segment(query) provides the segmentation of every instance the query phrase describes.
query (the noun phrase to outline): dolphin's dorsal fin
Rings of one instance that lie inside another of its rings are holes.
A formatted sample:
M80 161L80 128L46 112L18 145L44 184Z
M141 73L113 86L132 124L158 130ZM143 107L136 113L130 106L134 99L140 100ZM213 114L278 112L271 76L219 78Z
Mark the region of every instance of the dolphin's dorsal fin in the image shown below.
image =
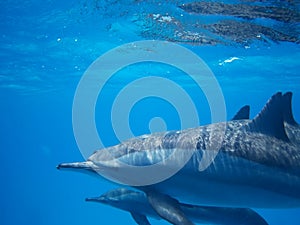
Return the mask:
M132 217L137 224L140 225L151 225L146 216L138 213L132 212L130 212Z
M283 95L283 99L285 103L285 107L283 109L283 117L284 121L288 123L289 124L293 125L297 125L297 123L294 118L293 116L292 109L292 92L288 92Z
M261 111L249 124L250 130L252 131L261 133L276 137L277 138L285 141L289 141L284 128L283 114L283 110L286 105L281 92L278 92L272 96Z
M246 105L242 107L231 120L240 120L249 119L250 110L250 106L248 105Z

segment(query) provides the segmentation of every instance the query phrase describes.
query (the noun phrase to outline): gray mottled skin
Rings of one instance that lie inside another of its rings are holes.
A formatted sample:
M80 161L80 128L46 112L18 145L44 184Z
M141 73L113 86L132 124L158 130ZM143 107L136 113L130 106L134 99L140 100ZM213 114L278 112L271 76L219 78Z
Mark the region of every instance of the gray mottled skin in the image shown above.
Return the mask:
M192 204L233 207L258 207L269 208L300 207L300 148L290 141L284 129L284 109L286 105L281 93L276 93L269 101L261 112L252 120L238 120L221 123L212 124L195 128L174 132L159 133L137 137L107 149L109 153L100 150L95 152L86 162L60 164L58 168L84 169L86 171L122 170L121 166L111 159L116 158L130 165L147 165L159 161L168 155L172 150L177 149L183 156L187 149L194 149L195 153L183 168L176 174L163 182L138 188L148 193L152 191L171 196L179 201ZM207 152L215 151L216 143L220 144L220 149L218 154L211 165L205 171L199 171L199 167L203 155ZM219 132L225 125L226 129L224 140L218 136ZM180 163L181 157L178 157L173 164Z
M258 214L254 211L250 209L244 208L234 208L212 207L192 205L185 204L179 203L180 207L187 217L196 223L218 225L267 225L267 222ZM129 212L133 215L138 215L138 218L143 218L137 221L138 224L147 224L146 220L150 224L146 217L147 216L157 219L160 219L159 215L155 212L149 203L146 195L142 192L138 192L131 190L123 188L112 190L105 194L99 197L92 198L88 198L85 200L90 201L97 202L109 205Z

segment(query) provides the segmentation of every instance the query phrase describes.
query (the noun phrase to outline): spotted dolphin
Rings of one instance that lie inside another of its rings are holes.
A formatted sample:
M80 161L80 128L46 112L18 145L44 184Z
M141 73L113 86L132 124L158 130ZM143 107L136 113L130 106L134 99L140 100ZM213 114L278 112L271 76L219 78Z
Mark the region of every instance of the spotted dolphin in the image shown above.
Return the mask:
M284 110L287 106L281 93L279 92L272 96L260 113L253 120L235 120L207 125L179 131L172 131L142 136L130 139L118 145L106 148L107 151L99 150L90 156L87 161L75 163L63 163L58 165L58 169L70 169L94 173L108 172L115 177L123 170L124 161L127 165L139 166L148 165L156 162L168 155L171 150L175 150L181 154L177 159L161 168L170 170L180 163L190 149L194 149L194 154L174 176L154 184L136 187L146 193L149 202L154 209L161 217L174 224L193 224L184 214L180 208L178 201L188 204L224 207L255 208L281 208L300 207L300 149L290 141L284 126ZM204 170L200 170L202 155L218 150L218 153L209 167ZM225 136L219 139L217 131L225 127ZM124 177L124 179L135 179L133 172L132 176ZM170 214L179 216L174 219ZM217 145L220 149L213 149Z
M227 208L221 207L199 206L179 203L180 207L186 216L196 223L204 224L221 225L266 225L268 224L259 214L252 210L247 208ZM131 190L124 188L119 188L110 191L98 197L86 198L86 201L97 202L105 204L130 212L130 213L137 224L142 225L150 225L150 223L146 217L151 217L157 219L161 219L159 215L155 212L149 203L147 197L144 192L139 192Z

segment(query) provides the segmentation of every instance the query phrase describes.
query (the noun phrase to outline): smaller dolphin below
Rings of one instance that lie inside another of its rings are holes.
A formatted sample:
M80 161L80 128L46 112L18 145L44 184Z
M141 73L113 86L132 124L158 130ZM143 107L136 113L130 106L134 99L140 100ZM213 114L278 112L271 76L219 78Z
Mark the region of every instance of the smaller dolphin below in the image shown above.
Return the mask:
M179 203L179 206L184 214L193 222L202 224L225 225L269 225L259 214L252 210L248 208L231 208L223 207L201 206ZM97 202L105 204L130 212L130 213L137 224L142 225L151 225L147 218L147 216L157 219L162 219L151 206L149 202L145 193L131 190L124 188L120 188L118 189L112 190L98 197L86 198L86 201L93 202ZM175 215L169 214L175 216Z

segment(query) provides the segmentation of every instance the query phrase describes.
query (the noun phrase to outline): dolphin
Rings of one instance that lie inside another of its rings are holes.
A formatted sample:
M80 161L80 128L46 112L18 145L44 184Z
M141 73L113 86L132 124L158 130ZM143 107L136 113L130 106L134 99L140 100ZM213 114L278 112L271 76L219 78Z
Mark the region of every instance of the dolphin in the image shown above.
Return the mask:
M223 225L266 225L268 224L259 214L252 210L247 208L232 208L216 207L202 206L192 205L180 203L180 207L187 217L191 219L193 222L202 224ZM86 201L93 202L97 202L105 204L130 212L130 213L137 224L142 225L151 225L147 218L147 216L157 219L161 219L159 215L154 210L149 203L147 197L144 192L139 192L131 190L124 188L117 188L119 189L112 190L98 197L86 198Z
M171 170L181 163L189 150L193 150L192 156L186 161L184 166L174 175L165 180L152 184L135 187L146 193L149 203L161 217L174 224L193 224L182 211L178 199L181 203L196 205L226 207L251 208L285 208L300 207L300 148L291 142L285 130L284 121L285 108L288 107L280 91L272 96L261 111L253 120L236 120L211 124L179 131L171 131L140 136L123 142L118 145L97 151L84 162L68 163L63 163L57 166L58 169L69 169L88 172L92 174L104 172L116 177L128 170L123 164L139 167L151 165L166 158L173 151L177 152L176 158L170 163L164 164L155 173L159 174L167 170ZM218 153L210 165L205 169L201 168L202 157L213 152ZM129 175L123 177L125 181L148 179L148 176L138 177L133 170ZM225 126L225 134L223 138L218 135Z

